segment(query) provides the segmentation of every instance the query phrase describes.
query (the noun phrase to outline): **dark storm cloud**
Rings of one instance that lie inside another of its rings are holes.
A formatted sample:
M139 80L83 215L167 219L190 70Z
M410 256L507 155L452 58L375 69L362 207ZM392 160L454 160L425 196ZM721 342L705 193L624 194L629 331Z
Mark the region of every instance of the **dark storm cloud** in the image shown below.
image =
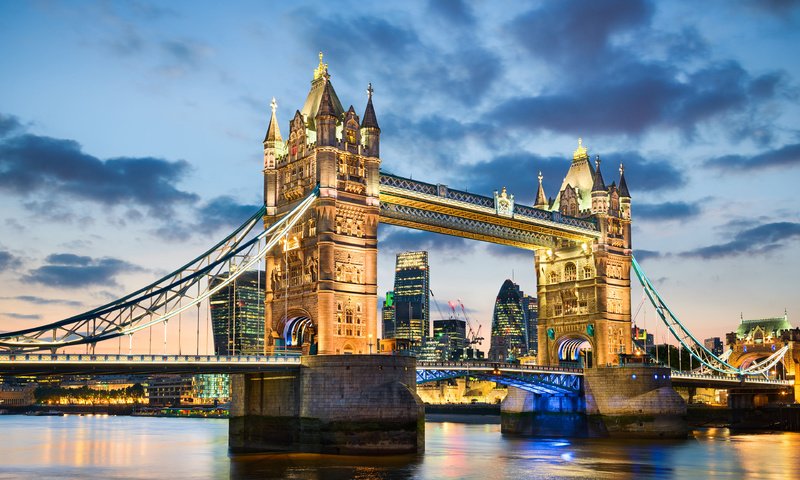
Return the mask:
M475 17L469 5L462 0L431 0L428 5L429 11L441 19L452 23L467 26L472 26L475 22Z
M705 161L704 165L726 174L749 173L754 170L779 168L782 167L793 167L800 166L800 144L790 144L777 149L771 150L758 154L750 156L738 155L728 155L712 158Z
M633 254L637 261L646 261L649 259L657 259L663 256L660 252L649 250L640 250L636 249L638 250L634 250Z
M69 254L52 254L46 258L47 264L30 271L21 278L25 283L35 283L49 286L69 288L76 288L99 285L104 286L117 286L116 277L121 274L143 271L140 267L118 259L106 257L97 259Z
M0 297L3 300L13 300L20 301L37 305L56 305L77 306L81 306L84 304L79 301L63 299L55 299L26 295L19 295L21 296L9 297Z
M11 269L19 267L21 265L21 261L14 255L7 251L0 250L0 272Z
M460 252L462 253L474 250L475 242L464 238L422 231L418 231L394 226L380 224L379 229L379 244L381 251L388 252L398 252L420 250L446 252Z
M194 194L179 190L174 186L189 172L189 164L184 161L171 161L150 157L129 158L125 157L103 160L83 152L80 145L74 141L22 133L0 141L0 190L5 190L24 196L35 194L46 194L50 198L61 195L76 199L92 201L103 205L138 204L163 211L181 203L194 202L198 197Z
M639 203L637 202L631 206L632 213L637 220L646 221L662 221L677 220L684 221L697 216L702 212L698 203L680 202L664 202L652 204Z
M689 258L716 259L732 257L743 255L766 254L786 247L787 242L800 239L800 223L790 222L774 222L760 225L755 227L742 230L734 235L731 241L699 248L681 253L681 256Z

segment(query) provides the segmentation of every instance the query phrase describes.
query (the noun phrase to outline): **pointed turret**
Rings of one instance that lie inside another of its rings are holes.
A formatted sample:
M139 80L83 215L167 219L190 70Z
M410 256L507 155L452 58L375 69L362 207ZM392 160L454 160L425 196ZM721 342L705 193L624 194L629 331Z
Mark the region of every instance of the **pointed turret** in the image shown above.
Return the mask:
M362 118L361 129L361 133L367 155L377 157L379 157L380 143L380 128L378 124L372 101L373 91L372 84L369 82L367 90L368 99L366 108Z
M374 109L372 99L373 92L373 88L371 83L369 83L367 91L368 99L365 111L363 117L362 121L361 128L372 128L376 129L380 132L380 129Z
M324 84L315 119L316 132L317 136L317 145L322 146L336 146L336 131L337 111L334 105L333 98L332 88L328 77L324 77Z
M600 166L600 156L597 154L595 161L595 166L593 176L593 184L591 194L591 210L593 214L607 214L609 206L609 190L606 186L603 179Z
M595 192L601 192L606 193L607 189L604 183L601 172L600 167L600 157L601 156L597 155L595 161L595 167L594 171L593 180L592 194L594 195Z
M276 118L276 114L277 104L276 99L273 97L270 105L272 110L271 117L266 135L264 141L265 146L269 142L282 142L283 140L280 131L279 124Z
M618 189L618 192L620 204L620 214L623 219L630 220L631 218L631 198L624 175L624 167L621 162L619 170L620 174L620 181Z
M536 198L536 202L534 206L535 208L546 209L549 207L549 204L543 188L543 182L542 184L543 177L542 173L543 172L539 171L538 176L538 188Z
M624 166L621 162L619 167L620 176L619 189L619 193L621 198L631 198L627 185L624 175Z
M283 140L280 132L279 125L276 115L277 103L273 96L270 106L272 111L270 120L263 144L264 148L264 169L274 169L276 165L276 159L283 151Z

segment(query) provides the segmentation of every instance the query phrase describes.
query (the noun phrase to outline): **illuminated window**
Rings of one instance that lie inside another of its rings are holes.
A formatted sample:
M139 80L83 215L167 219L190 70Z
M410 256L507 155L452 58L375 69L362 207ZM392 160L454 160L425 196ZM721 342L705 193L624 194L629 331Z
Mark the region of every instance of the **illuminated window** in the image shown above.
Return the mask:
M583 279L591 279L593 275L593 271L592 267L586 265L583 269Z
M567 263L564 270L564 281L575 281L577 278L577 272L576 267L574 263Z

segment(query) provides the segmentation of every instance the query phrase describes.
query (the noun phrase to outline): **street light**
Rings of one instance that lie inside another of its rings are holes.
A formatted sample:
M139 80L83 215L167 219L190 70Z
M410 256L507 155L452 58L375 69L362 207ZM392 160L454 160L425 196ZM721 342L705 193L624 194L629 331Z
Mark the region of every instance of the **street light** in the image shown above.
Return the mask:
M373 348L372 341L372 333L368 334L369 352L369 354L372 354L372 346Z

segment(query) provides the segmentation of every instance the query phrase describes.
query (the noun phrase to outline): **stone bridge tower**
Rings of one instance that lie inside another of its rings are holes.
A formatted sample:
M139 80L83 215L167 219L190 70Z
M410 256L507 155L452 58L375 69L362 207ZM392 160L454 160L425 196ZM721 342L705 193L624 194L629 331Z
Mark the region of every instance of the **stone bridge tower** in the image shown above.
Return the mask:
M264 199L266 207L264 222L267 227L294 207L319 184L320 192L317 202L278 247L266 255L265 329L267 350L299 349L306 353L335 354L371 352L370 344L377 339L377 227L379 215L379 145L380 131L372 103L372 86L368 88L367 106L361 120L352 106L344 110L330 80L327 66L320 55L319 66L315 69L310 91L301 110L296 111L289 125L289 138L284 141L279 130L274 99L272 105L272 114L264 144Z
M631 251L631 225L630 196L621 164L619 184L605 185L601 172L599 155L592 166L586 149L580 139L570 167L556 199L548 201L544 193L540 173L536 207L558 212L562 215L595 220L601 236L591 243L578 243L556 239L556 248L537 248L535 260L537 276L539 304L538 338L539 342L539 363L546 365L577 364L584 366L601 366L618 363L620 353L631 353L631 311L630 288Z

